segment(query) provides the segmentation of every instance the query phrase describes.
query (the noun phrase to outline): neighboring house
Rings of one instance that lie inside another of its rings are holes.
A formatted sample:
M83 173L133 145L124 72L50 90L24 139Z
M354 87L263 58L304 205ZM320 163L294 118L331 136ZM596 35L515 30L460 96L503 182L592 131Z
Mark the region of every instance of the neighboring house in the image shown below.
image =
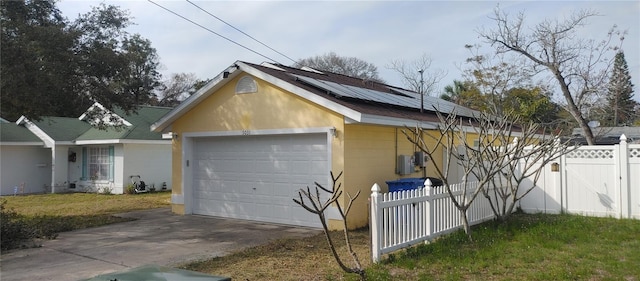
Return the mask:
M23 116L13 124L2 124L2 194L13 194L14 186L22 184L28 188L24 193L43 192L55 193L72 191L85 192L105 192L121 194L126 186L130 184L132 175L139 175L146 184L160 190L164 186L169 190L171 185L171 139L163 139L162 134L149 131L150 125L168 112L171 108L141 106L136 113L127 114L121 111L108 112L100 104L96 103L78 118L58 117L43 117L40 121L31 120ZM106 121L107 127L100 129L94 127L92 117L95 110L109 113L110 118ZM5 132L5 126L10 129Z
M205 86L151 126L155 132L173 132L173 183L172 206L175 213L209 215L315 227L320 225L318 218L293 202L299 188L314 187L314 181L325 187L331 188L330 172L344 174L340 180L345 191L352 196L360 192L349 215L349 228L363 227L368 223L368 199L372 185L376 183L386 188L385 181L406 177L434 176L428 162L425 169L412 165L412 157L416 149L402 132L406 126L433 129L439 124L434 108L446 113L454 111L459 115L471 117L474 112L441 99L425 96L423 105L415 92L371 81L306 68L298 69L281 65L265 64L259 65L238 61L221 73ZM341 228L340 217L333 206L328 211L330 228ZM348 196L343 196L340 200L344 206ZM437 161L443 162L442 153Z
M618 144L620 141L620 136L624 134L627 138L627 143L640 143L640 127L631 127L626 126L622 127L600 127L592 128L592 131L596 139L596 145L607 145ZM585 139L583 130L580 128L574 128L572 132L572 136L564 139L572 140L572 143L586 145L587 143L586 139Z
M4 195L30 193L40 193L45 191L45 187L51 183L51 150L44 147L44 142L34 134L23 126L4 121L0 123L0 195Z

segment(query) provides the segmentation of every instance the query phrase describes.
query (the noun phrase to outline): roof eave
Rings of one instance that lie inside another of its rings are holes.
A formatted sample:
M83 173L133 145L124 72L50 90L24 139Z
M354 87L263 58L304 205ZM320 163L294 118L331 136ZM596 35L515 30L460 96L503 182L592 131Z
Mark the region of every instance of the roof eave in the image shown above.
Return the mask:
M44 142L30 142L12 141L5 141L7 142L0 141L0 145L5 146L43 146L44 148Z
M403 127L407 126L411 127L418 126L424 129L436 129L438 125L438 122L424 121L417 120L404 118L398 118L378 115L364 114L359 120L348 118L344 119L346 124L355 124L359 123L364 124L390 126Z
M81 140L75 141L74 145L94 145L115 144L171 144L172 140L146 140L126 139L103 139L99 140Z

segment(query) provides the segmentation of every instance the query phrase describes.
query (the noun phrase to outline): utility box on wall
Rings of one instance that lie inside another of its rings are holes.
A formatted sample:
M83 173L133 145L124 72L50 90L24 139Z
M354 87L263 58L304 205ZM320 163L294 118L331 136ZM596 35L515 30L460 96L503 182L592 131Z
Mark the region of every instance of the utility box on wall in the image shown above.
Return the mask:
M410 174L413 172L414 166L414 161L412 156L408 155L400 155L398 156L397 165L397 173L401 175L405 175Z
M415 165L415 166L422 167L426 167L429 157L423 152L422 151L418 151L414 153Z

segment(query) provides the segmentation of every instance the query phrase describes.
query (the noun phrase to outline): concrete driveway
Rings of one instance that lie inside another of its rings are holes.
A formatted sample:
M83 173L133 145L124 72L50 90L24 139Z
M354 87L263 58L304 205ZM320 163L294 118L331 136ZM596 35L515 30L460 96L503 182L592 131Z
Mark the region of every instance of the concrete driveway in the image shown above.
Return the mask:
M10 251L1 255L1 263L0 280L54 280L58 281L86 279L98 275L151 264L172 266L189 261L225 255L237 250L266 243L272 240L289 237L298 238L322 233L320 229L305 228L201 216L184 216L172 214L168 208L157 209L127 213L119 216L136 218L139 220L88 229L62 233L54 240L42 240L42 247Z

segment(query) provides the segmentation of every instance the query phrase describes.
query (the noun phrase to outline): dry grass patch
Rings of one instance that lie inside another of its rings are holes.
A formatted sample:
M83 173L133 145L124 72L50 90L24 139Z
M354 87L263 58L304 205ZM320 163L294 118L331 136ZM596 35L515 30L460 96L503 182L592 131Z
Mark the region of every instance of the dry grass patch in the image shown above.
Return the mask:
M506 223L489 222L473 227L474 242L469 242L464 232L459 231L441 238L430 244L421 244L386 256L384 262L371 265L369 230L352 231L352 244L366 270L368 280L630 280L639 281L640 271L640 220L586 217L566 215L534 215L516 214ZM247 249L227 256L188 264L182 267L215 275L229 276L236 280L359 280L356 274L345 275L333 259L323 234L307 238L278 240L270 244ZM336 241L342 241L342 232L333 232ZM345 254L346 247L342 244L339 249Z
M133 219L113 216L115 214L138 210L150 209L170 206L170 192L165 192L134 195L109 195L84 193L66 194L50 194L15 196L3 196L0 200L2 207L2 250L17 248L37 246L33 242L33 238L53 239L61 232L105 225L113 223L128 221Z
M203 272L215 275L229 276L234 280L358 280L358 276L354 274L345 275L334 260L329 248L324 233L311 237L296 239L281 239L268 244L251 248L223 257L191 263L181 267L183 268ZM351 241L353 248L365 268L371 265L369 233L368 228L351 232ZM347 252L342 231L330 233L336 242L336 248L345 258L345 262L352 263Z

